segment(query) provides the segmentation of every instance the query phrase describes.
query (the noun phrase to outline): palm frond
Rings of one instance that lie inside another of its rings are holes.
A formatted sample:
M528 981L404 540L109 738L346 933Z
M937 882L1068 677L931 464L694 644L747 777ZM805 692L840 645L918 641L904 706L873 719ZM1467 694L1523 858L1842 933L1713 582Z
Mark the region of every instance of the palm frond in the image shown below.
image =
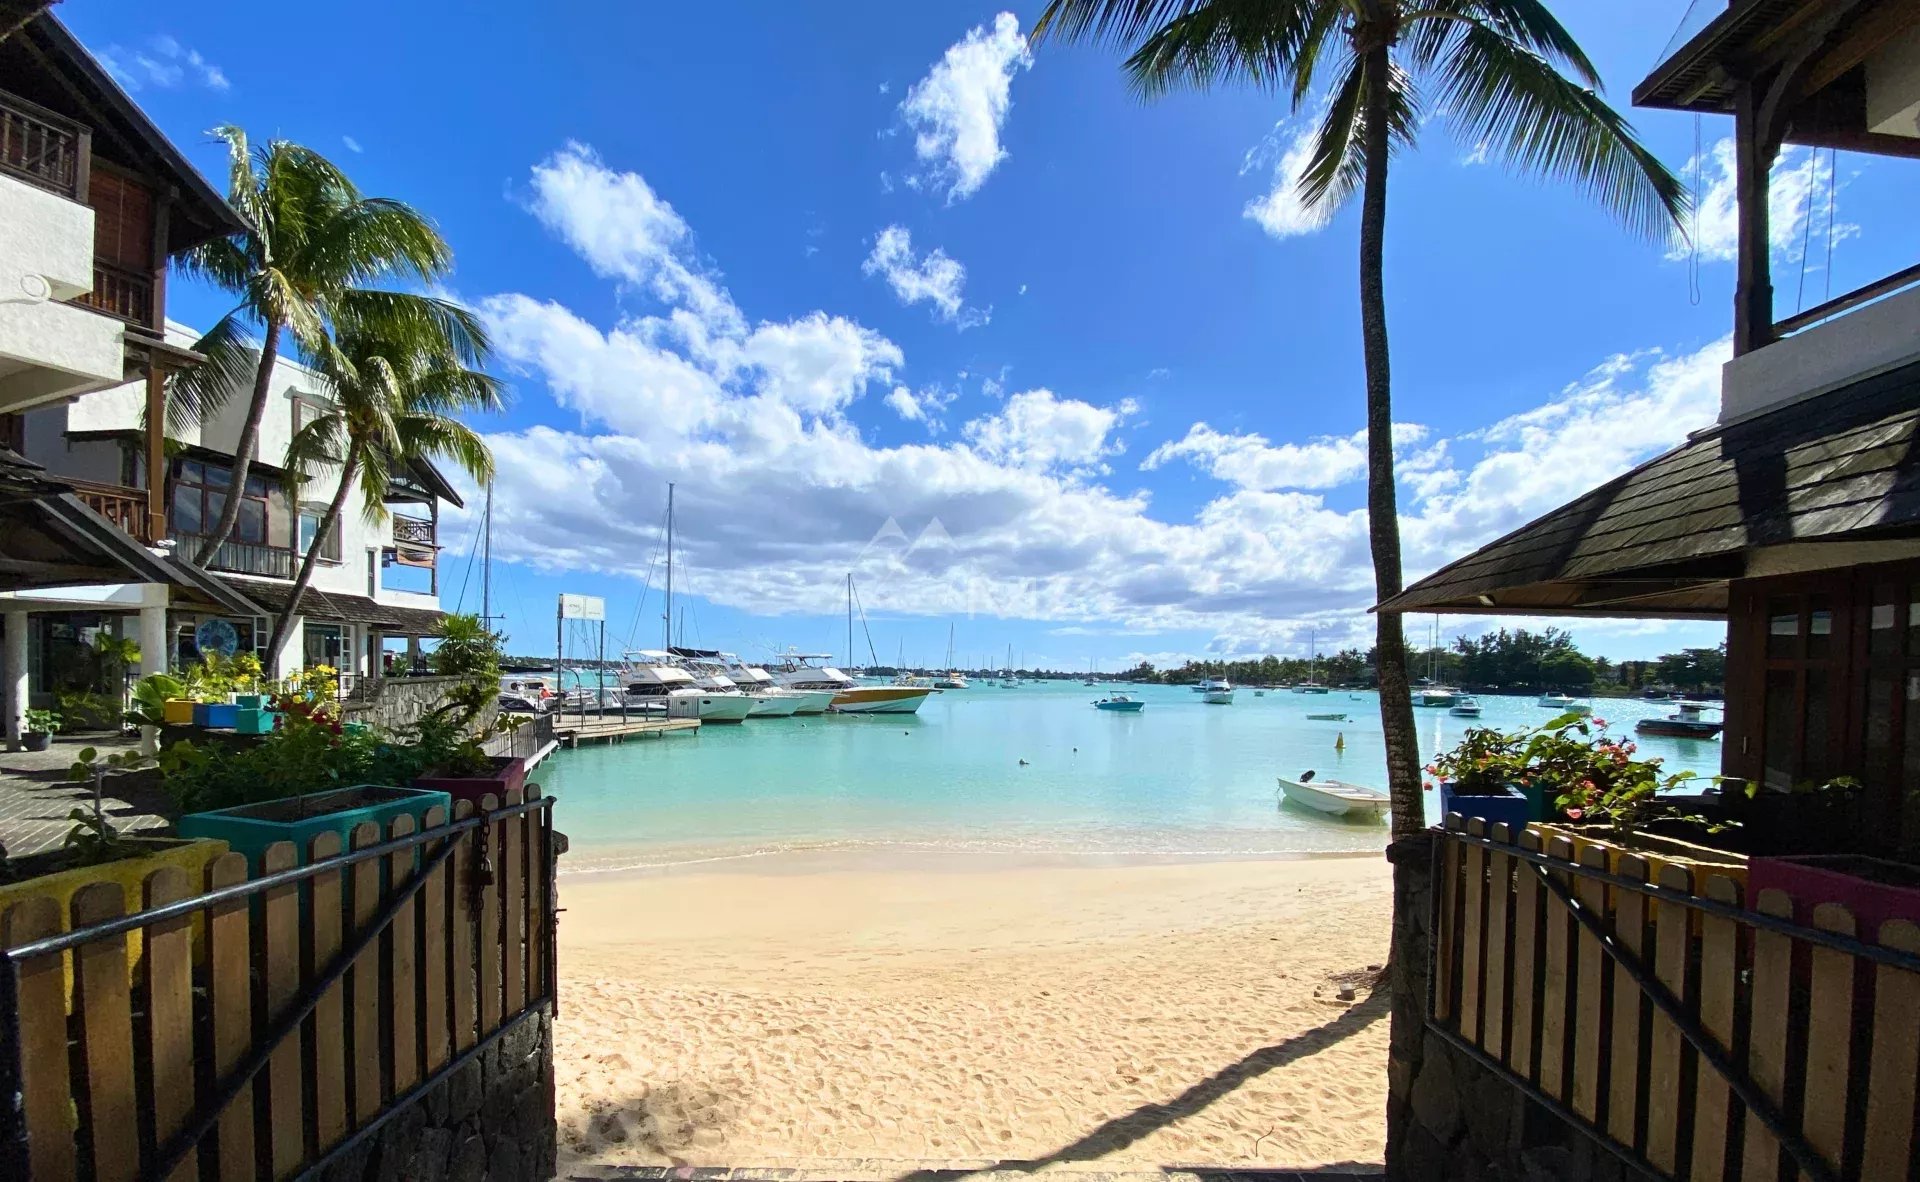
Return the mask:
M1471 7L1483 14L1486 23L1503 34L1509 41L1542 57L1558 68L1572 73L1579 82L1596 91L1601 89L1601 80L1596 68L1572 36L1540 0L1470 0Z
M239 294L244 293L248 277L255 268L254 260L250 258L247 248L247 236L236 235L212 240L174 257L173 266L179 274L198 279L227 292Z
M262 212L257 178L254 171L254 157L244 130L234 125L220 125L208 133L227 144L229 158L228 203L245 223L256 228L261 224Z
M332 297L329 309L342 336L381 343L369 349L394 355L417 353L431 354L466 366L483 364L491 350L490 338L480 317L470 309L450 300L411 293L359 287L343 290Z
M444 458L457 465L477 482L483 483L493 477L495 469L491 452L483 437L466 424L455 419L431 415L409 415L400 420L401 455L408 458L430 460Z
M344 462L346 439L344 418L337 411L323 413L309 420L290 439L284 460L288 483L296 496L302 487L325 472L339 469Z
M1323 9L1337 5L1337 0L1214 0L1177 16L1152 33L1126 61L1125 68L1135 89L1145 97L1156 97L1182 85L1203 89L1224 81L1244 79L1263 89L1301 89L1299 76L1304 73L1308 90L1316 62L1301 59L1301 50Z
M339 286L362 285L401 274L429 283L445 275L452 265L452 251L430 220L406 203L384 198L362 198L331 211L328 217L316 224L301 245L299 270L332 277Z
M243 320L248 310L242 305L221 318L195 342L191 349L207 358L201 365L171 372L166 383L166 430L181 434L215 415L237 393L250 393L259 363L259 351Z
M456 366L438 366L417 376L410 382L407 393L407 404L411 414L488 413L504 409L506 388L502 382L487 373Z
M1348 53L1340 83L1328 105L1313 152L1298 182L1300 199L1309 208L1339 206L1359 187L1365 175L1364 148L1369 106L1369 89L1373 84L1363 60ZM1384 81L1390 150L1395 152L1414 143L1420 124L1420 100L1412 76L1391 61Z
M1486 144L1515 167L1580 184L1634 233L1663 241L1688 209L1688 196L1681 184L1638 139L1629 124L1594 92L1569 81L1537 54L1512 42L1493 26L1474 22L1457 38L1440 69L1442 104L1449 110L1464 141Z

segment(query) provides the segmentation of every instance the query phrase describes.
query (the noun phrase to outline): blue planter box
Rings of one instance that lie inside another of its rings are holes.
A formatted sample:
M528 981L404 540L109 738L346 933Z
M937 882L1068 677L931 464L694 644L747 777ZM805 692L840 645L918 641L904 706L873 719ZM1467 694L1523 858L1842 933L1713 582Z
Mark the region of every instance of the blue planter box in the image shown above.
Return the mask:
M393 819L401 815L413 816L417 829L423 826L425 812L438 805L451 816L450 796L447 792L365 785L286 799L186 815L176 825L181 837L216 838L227 842L231 850L245 855L254 874L259 873L265 848L279 841L292 841L297 851L296 864L306 864L313 838L328 831L339 835L343 852L351 848L351 830L363 823L374 823L384 838Z
M1500 823L1507 824L1516 833L1533 819L1533 804L1524 796L1463 794L1455 792L1451 783L1444 781L1440 784L1442 818L1454 812L1468 818L1481 817L1490 825Z
M235 698L235 704L242 709L253 709L258 710L265 709L268 704L268 695L262 694L237 694Z
M237 724L238 707L230 703L196 703L194 707L194 724L203 728L232 728Z
M263 735L271 733L275 727L278 714L268 710L241 705L237 709L235 729L238 734Z

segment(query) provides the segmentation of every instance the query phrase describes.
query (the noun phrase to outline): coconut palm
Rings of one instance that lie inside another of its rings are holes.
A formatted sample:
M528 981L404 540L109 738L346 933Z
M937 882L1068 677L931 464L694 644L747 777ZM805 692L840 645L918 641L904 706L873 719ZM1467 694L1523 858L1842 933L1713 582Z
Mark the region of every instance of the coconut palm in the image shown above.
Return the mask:
M1591 61L1539 0L1192 0L1052 0L1033 29L1032 40L1105 40L1130 50L1124 66L1137 93L1152 98L1174 89L1241 82L1287 94L1296 110L1318 95L1326 95L1313 153L1296 185L1308 207L1331 207L1360 191L1360 304L1367 400L1369 525L1377 601L1401 591L1402 569L1393 466L1390 361L1383 279L1383 251L1389 166L1395 152L1414 146L1429 102L1462 138L1523 171L1573 181L1640 235L1662 237L1687 207L1683 188L1597 93L1600 81ZM1424 812L1404 638L1398 618L1382 613L1377 620L1377 670L1396 838L1419 832Z
M243 489L257 444L276 356L290 344L308 357L320 355L332 324L357 314L394 316L394 294L369 285L391 280L431 282L450 271L452 252L429 221L404 202L363 196L339 168L312 149L278 139L252 149L243 130L227 125L214 131L229 147L229 202L247 229L202 245L182 258L182 269L238 296L238 303L193 346L208 358L206 365L176 374L170 382L169 426L201 421L222 405L232 391L250 385L251 397L234 453L232 487ZM229 497L218 521L203 540L194 561L205 566L234 531L243 498ZM446 305L411 303L403 310L432 317L445 311ZM259 349L252 347L251 330L260 333Z
M277 619L266 651L277 654L301 605L328 532L336 528L357 479L361 488L361 511L371 523L386 520L385 497L394 474L410 462L439 459L452 461L477 481L491 480L494 465L487 445L458 415L499 409L503 403L501 383L468 363L485 357L486 339L464 309L423 296L394 296L394 315L340 318L335 336L315 358L331 388L332 402L297 431L289 445L285 465L298 485L335 471L339 472L331 500L299 567L291 594ZM439 320L466 326L452 338L432 326ZM442 304L438 309L406 309L418 302Z

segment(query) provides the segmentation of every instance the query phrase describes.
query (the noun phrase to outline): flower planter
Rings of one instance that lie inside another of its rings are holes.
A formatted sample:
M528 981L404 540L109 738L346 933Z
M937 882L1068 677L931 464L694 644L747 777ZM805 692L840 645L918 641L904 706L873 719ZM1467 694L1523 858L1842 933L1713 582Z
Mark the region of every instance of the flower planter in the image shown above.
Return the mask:
M236 733L247 735L263 735L271 733L274 729L278 718L277 714L271 711L242 705L238 707L234 727Z
M242 709L264 710L268 704L268 696L263 694L235 694L234 699L234 704Z
M1515 795L1497 795L1455 792L1451 781L1443 781L1440 785L1442 817L1456 813L1464 817L1484 819L1488 825L1503 823L1516 835L1532 820L1528 799Z
M1749 907L1762 890L1779 889L1793 899L1796 922L1811 926L1813 908L1822 903L1838 903L1847 907L1856 920L1858 938L1869 943L1878 942L1881 925L1896 918L1920 924L1920 867L1859 855L1814 855L1751 858L1748 877Z
M478 808L484 796L493 795L503 804L507 790L524 787L526 771L525 761L521 758L495 757L489 760L493 767L491 772L475 776L422 776L413 781L414 787L445 792L454 800L469 800Z
M1704 895L1706 879L1715 876L1727 877L1742 888L1743 899L1748 898L1749 861L1746 855L1706 846L1680 839L1641 832L1633 833L1623 844L1605 825L1535 824L1544 842L1553 836L1566 836L1573 844L1575 862L1579 861L1588 847L1598 847L1606 853L1605 869L1618 874L1621 855L1632 854L1644 860L1647 867L1647 881L1657 885L1663 868L1670 865L1680 866L1692 872L1695 893ZM1658 902L1650 897L1647 901L1647 914L1650 919L1657 914ZM1694 925L1697 932L1700 915L1694 914Z
M217 840L186 840L170 838L126 837L120 839L133 856L103 864L60 869L0 886L0 912L26 898L45 895L55 899L59 907L61 932L70 929L71 898L80 889L95 883L110 882L120 886L129 913L145 910L144 882L149 874L168 866L185 872L196 890L204 889L206 868L213 860L228 851L227 843ZM127 956L130 976L143 951L142 932L136 928L128 934ZM46 855L31 855L15 860L15 868L30 868L38 861L59 862L51 850ZM195 942L202 938L203 917L197 913L191 918ZM66 955L66 980L70 1004L72 980L72 957Z
M46 751L50 748L53 737L53 733L24 732L21 737L21 745L24 750L34 752Z
M178 726L194 725L196 703L190 699L167 699L163 706L163 720L167 725Z
M246 857L257 875L266 847L280 841L292 842L296 850L296 864L306 864L312 838L327 832L339 834L343 851L351 848L352 829L363 823L374 823L384 837L393 819L404 814L413 817L417 828L423 826L425 813L436 805L450 811L450 797L445 791L363 785L284 799L192 814L182 817L176 827L183 836L220 838Z
M194 706L192 720L194 724L203 728L230 729L236 725L239 707L231 703L198 703Z

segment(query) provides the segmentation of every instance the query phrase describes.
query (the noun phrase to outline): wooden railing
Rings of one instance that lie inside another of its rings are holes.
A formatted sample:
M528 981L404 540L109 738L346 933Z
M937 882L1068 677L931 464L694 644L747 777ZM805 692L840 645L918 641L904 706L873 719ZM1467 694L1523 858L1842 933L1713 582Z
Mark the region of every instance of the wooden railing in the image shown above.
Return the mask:
M1559 831L1530 827L1520 834L1450 815L1438 850L1431 1028L1637 1167L1665 1178L1771 1182L1800 1175L1815 1181L1909 1178L1914 1160L1916 1079L1920 1079L1920 926L1897 919L1862 933L1845 907L1827 902L1811 908L1812 928L1795 923L1796 900L1775 889L1744 902L1737 873L1668 862L1650 874L1649 860Z
M303 867L289 842L267 847L255 878L238 852L219 856L198 883L177 867L154 870L130 900L112 880L86 885L72 896L70 932L55 897L30 897L0 911L0 1083L11 1103L0 1104L0 1176L8 1179L287 1178L351 1150L355 1135L419 1096L515 1025L554 1003L552 805L530 784L526 797L457 804L451 825L435 807L418 833L410 817L397 818L387 834L361 824L344 856L337 833L315 837Z
M83 203L87 198L90 157L90 131L82 125L14 95L0 92L0 172Z
M68 479L77 497L90 508L142 543L151 542L148 518L148 496L145 490L80 480Z
M296 563L294 551L289 548L260 544L230 541L222 544L204 567L209 570L284 579L293 579ZM173 533L172 537L178 544L180 556L190 561L197 557L198 550L206 539L201 535Z
M153 321L154 276L124 268L96 259L93 271L93 287L91 291L75 298L72 302L132 323L151 326Z

